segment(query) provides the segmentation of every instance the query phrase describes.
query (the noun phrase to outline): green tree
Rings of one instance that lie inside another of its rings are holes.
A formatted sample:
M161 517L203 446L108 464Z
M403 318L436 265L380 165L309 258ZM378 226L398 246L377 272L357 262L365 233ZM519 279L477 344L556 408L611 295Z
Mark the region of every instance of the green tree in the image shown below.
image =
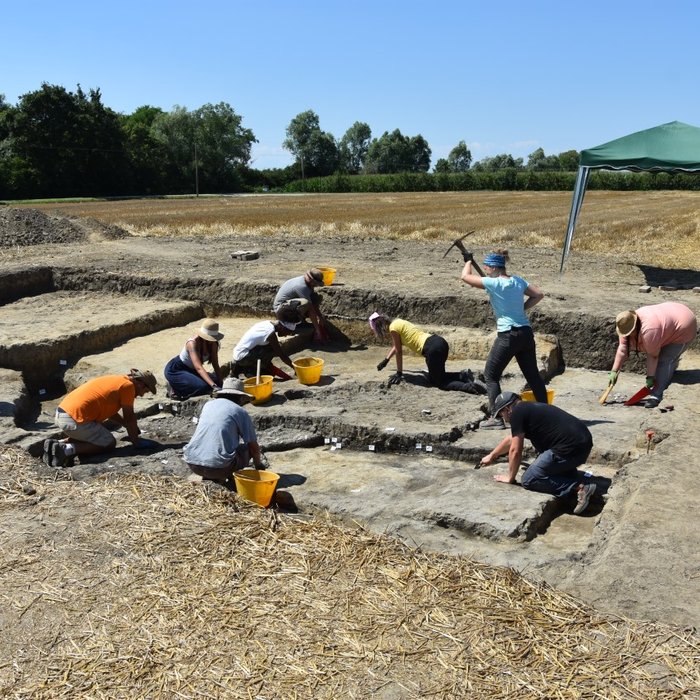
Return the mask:
M171 188L181 192L192 192L195 187L195 179L199 176L199 188L206 191L233 191L241 188L240 174L250 160L251 146L256 140L252 131L242 127L242 119L227 102L215 105L207 104L191 112L180 106L175 106L171 112L158 114L154 118L151 130L154 139L164 147L168 157L166 169Z
M391 132L384 132L381 137L372 141L369 146L366 159L365 170L370 173L427 172L430 166L431 151L426 140L420 135L410 138L402 134L398 128Z
M492 157L487 157L479 161L472 166L472 169L476 171L489 172L510 168L517 169L522 169L523 165L523 158L514 159L512 155L508 154L500 154Z
M362 171L364 166L371 138L371 130L368 124L357 121L347 130L341 139L339 145L339 163L340 169L347 173L356 174Z
M564 171L577 171L580 163L580 155L578 151L574 150L569 150L559 154L558 157L561 169Z
M561 170L558 156L546 156L542 148L538 148L528 156L527 169L541 171L550 171Z
M166 175L166 165L168 161L168 156L165 144L157 139L151 130L157 117L165 113L159 108L146 105L138 108L130 115L122 116L122 126L126 139L126 147L130 166L131 178L131 193L138 194L163 194L169 191Z
M90 90L87 94L79 87L74 94L61 87L43 83L39 90L22 95L12 119L11 132L13 154L25 163L26 168L31 171L36 190L33 196L65 196L83 194L97 195L116 194L123 190L127 181L127 161L119 115L102 105L100 90Z
M295 116L286 129L286 137L283 143L283 147L294 155L300 166L303 177L331 175L338 166L338 147L333 136L329 133L321 131L318 115L310 109Z
M447 159L450 172L465 172L470 169L472 161L472 155L464 140L461 140L450 152Z
M450 164L447 159L443 158L439 158L434 167L434 173L447 173L451 172L450 168Z

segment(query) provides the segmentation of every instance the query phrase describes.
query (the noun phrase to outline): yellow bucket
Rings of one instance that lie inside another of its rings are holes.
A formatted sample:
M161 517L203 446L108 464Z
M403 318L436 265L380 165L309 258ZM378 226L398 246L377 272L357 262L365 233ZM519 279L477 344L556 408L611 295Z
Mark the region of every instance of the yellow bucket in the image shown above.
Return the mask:
M332 285L335 275L337 269L330 267L317 267L323 274L323 280L324 286L328 286Z
M521 393L521 400L526 401L534 402L535 400L534 394L531 390L526 390ZM554 394L554 390L547 387L547 404L553 404Z
M237 493L243 498L264 507L268 507L272 499L277 483L280 478L278 474L268 471L252 469L243 469L233 473Z
M254 397L253 404L257 405L265 402L271 398L273 387L273 375L261 375L259 385L257 382L257 378L255 377L248 378L243 381L244 391Z
M323 360L319 358L309 357L304 357L293 361L293 366L296 372L299 382L306 385L315 384L319 382L324 364Z

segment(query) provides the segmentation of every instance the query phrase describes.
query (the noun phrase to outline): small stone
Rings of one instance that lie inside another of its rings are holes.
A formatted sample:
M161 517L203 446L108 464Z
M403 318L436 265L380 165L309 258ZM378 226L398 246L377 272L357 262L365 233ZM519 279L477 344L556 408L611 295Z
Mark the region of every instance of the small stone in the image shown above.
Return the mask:
M678 289L676 286L668 285L661 285L657 288L661 291L678 291Z
M694 287L693 286L692 291L696 293L700 293L700 286L696 287Z
M651 291L651 286L647 285L643 285L639 287L638 291L642 293L650 293Z

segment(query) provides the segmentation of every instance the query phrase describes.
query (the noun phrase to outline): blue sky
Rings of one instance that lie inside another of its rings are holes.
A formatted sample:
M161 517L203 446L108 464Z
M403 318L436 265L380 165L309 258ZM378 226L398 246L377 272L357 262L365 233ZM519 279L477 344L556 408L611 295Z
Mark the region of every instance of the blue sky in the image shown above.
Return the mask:
M697 47L700 7L697 1L592 0L582 3L540 1L396 0L272 0L252 2L122 1L118 3L25 1L3 3L0 48L0 91L11 104L46 81L72 90L100 88L105 106L127 114L146 103L170 111L176 104L193 110L207 103L228 102L257 137L252 167L283 167L293 160L282 148L286 127L295 115L310 108L319 115L321 128L339 138L356 121L368 122L375 137L397 128L410 137L422 133L432 148L432 165L462 139L467 142L475 160L504 152L523 158L540 146L549 154L594 146L628 133L675 120L700 125L700 98Z

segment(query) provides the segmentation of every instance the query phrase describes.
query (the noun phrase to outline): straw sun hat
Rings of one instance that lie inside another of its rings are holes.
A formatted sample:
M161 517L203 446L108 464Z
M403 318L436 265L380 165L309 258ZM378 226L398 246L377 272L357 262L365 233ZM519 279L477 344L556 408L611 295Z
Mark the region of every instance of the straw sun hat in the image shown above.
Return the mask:
M624 337L629 336L634 330L637 320L637 316L636 312L632 310L624 311L618 314L616 318L616 327L618 335Z
M235 378L228 378L223 381L222 389L217 390L215 396L232 396L240 399L240 404L243 405L254 400L253 396L244 391L244 386L242 380Z
M220 340L225 336L219 332L219 326L218 322L210 318L204 319L200 328L196 331L197 335L205 340L215 342Z

